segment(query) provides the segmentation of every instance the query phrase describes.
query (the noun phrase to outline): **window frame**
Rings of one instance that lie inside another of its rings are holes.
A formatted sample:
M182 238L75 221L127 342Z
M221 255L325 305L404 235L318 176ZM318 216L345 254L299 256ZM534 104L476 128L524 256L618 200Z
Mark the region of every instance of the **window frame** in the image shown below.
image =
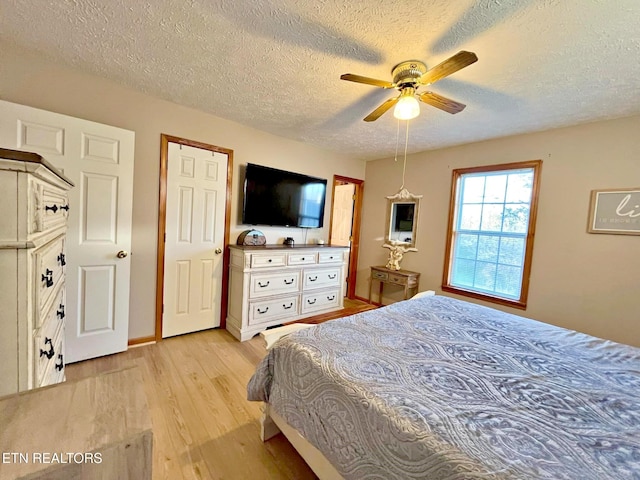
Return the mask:
M449 212L442 286L443 291L516 308L524 310L527 306L528 294L533 252L542 164L542 160L531 160L528 161L472 167L452 170L452 182L450 192ZM450 281L453 262L455 228L459 211L458 199L461 177L466 174L483 173L506 172L520 169L533 169L533 179L529 218L525 244L524 260L521 283L520 296L517 300L467 289L452 285Z

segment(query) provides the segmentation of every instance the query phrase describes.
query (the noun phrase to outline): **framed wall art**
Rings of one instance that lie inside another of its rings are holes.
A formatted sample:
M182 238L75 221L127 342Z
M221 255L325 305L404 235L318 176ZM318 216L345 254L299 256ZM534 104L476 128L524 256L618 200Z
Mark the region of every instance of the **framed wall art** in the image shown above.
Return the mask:
M640 235L640 186L639 188L594 190L591 192L590 211L588 227L588 232L594 233Z

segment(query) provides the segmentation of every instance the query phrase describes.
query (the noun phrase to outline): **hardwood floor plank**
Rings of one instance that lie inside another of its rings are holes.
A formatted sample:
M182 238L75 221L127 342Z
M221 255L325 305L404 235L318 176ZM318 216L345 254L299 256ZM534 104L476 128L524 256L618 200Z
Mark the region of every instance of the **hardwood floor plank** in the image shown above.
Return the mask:
M154 432L153 469L153 480L220 479L233 480L256 479L309 480L317 478L283 435L279 435L264 444L260 439L260 403L246 401L246 385L256 366L266 353L259 336L241 344L224 330L215 329L171 338L159 343L132 348L127 352L68 365L66 369L67 380L73 380L135 365L141 370Z

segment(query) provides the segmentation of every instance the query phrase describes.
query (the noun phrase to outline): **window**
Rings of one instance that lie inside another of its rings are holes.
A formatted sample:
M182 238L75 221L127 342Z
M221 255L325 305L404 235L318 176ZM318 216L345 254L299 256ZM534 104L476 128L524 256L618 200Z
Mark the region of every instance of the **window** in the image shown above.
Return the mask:
M538 160L526 162L454 170L453 174L446 257L442 290L525 309L526 305L534 235L539 179L542 162Z

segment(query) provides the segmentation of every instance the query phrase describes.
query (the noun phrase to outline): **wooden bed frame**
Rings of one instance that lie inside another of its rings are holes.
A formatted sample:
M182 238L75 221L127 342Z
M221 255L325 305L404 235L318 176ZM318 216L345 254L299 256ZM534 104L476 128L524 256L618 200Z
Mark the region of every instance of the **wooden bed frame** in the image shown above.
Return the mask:
M300 433L287 423L285 419L271 409L269 403L263 403L261 422L261 438L264 443L279 433L283 433L288 440L320 480L345 480L323 454L303 437ZM281 337L299 330L315 326L310 324L299 323L271 329L260 333L268 349ZM413 298L436 295L434 291L418 292Z
M263 441L267 441L279 433L283 433L288 440L320 480L345 480L321 452L310 443L296 430L287 423L283 418L270 408L269 404L263 403L263 413L261 421L261 437Z

